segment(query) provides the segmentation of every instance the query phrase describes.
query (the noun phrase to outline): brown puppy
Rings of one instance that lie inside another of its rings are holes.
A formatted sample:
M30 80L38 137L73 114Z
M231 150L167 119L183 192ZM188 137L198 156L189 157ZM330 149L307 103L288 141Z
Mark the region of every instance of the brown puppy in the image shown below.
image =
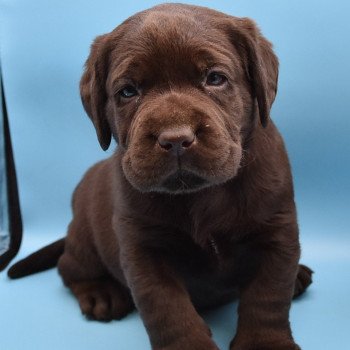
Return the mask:
M84 106L94 124L102 148L107 149L113 136L120 144L112 157L97 164L89 170L76 190L73 199L74 217L63 245L63 240L46 249L41 262L32 258L31 267L15 266L10 272L13 278L55 264L60 255L58 266L64 282L76 296L84 315L99 320L121 319L136 306L147 329L153 350L218 349L210 337L210 332L196 310L224 303L239 296L239 317L237 333L230 346L231 350L300 349L293 341L288 318L292 297L301 294L311 282L311 270L298 264L300 253L292 180L288 159L281 137L268 115L277 90L278 62L271 46L250 19L233 17L201 7L166 4L134 15L110 33L97 38L92 47L81 82L81 93Z

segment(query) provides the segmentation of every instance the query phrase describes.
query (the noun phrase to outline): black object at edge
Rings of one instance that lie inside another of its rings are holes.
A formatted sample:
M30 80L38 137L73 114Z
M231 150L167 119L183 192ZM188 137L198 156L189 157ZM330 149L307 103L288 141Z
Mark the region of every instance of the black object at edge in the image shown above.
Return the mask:
M5 253L0 256L0 271L2 271L17 254L21 245L22 235L22 222L18 190L15 166L9 126L4 90L2 75L0 70L1 90L1 95L3 112L4 124L5 159L7 191L8 202L9 228L10 239L9 248Z

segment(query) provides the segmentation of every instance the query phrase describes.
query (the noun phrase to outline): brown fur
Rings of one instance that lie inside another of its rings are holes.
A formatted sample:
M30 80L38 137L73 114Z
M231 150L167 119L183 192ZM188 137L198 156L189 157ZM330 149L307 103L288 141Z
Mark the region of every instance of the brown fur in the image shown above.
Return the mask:
M64 282L77 297L83 312L89 317L100 320L119 319L132 310L135 304L140 313L150 338L153 349L172 350L217 349L204 322L195 310L222 304L239 296L239 317L237 333L229 348L233 350L274 349L283 350L299 349L292 337L288 317L292 296L301 294L311 282L311 270L298 264L300 251L291 172L283 140L268 115L277 90L278 62L271 45L261 34L252 20L229 16L209 9L185 5L161 5L131 17L109 34L98 37L92 47L81 82L81 93L84 106L94 124L102 147L108 148L112 135L120 144L113 156L93 166L87 173L75 191L73 202L74 215L58 266ZM168 147L180 147L182 153L174 154L159 143L159 137L173 133L175 141ZM219 85L210 85L208 76L213 70L222 74L228 79ZM192 144L175 144L184 129L196 138ZM138 95L129 98L121 97L120 92L127 85L135 86Z

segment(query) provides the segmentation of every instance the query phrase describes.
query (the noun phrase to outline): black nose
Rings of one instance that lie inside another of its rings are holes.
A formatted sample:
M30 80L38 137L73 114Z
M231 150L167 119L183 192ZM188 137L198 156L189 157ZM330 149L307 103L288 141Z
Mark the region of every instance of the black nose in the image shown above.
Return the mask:
M188 127L180 127L182 128L171 129L165 130L161 132L158 138L158 142L161 147L175 155L180 155L184 153L193 143L195 139L195 136L192 130Z

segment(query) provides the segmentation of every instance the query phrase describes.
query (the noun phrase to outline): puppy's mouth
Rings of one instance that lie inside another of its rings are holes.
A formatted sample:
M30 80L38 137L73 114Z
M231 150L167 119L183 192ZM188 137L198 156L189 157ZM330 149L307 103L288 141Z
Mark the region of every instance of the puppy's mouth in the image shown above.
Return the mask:
M193 192L198 190L209 185L208 181L197 175L191 172L182 170L178 170L178 171L172 174L162 183L161 187L164 191L172 193L180 193Z

